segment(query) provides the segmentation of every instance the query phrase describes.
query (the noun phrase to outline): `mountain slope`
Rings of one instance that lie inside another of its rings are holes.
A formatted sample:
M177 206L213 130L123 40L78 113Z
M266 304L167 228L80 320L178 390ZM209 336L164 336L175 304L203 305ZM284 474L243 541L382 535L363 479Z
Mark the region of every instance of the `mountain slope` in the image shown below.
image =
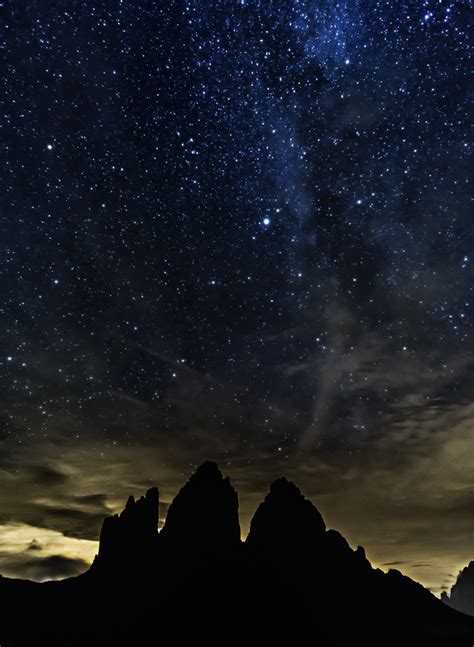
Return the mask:
M474 616L474 561L471 561L458 575L456 582L452 587L449 595L443 592L441 599L447 604L458 611Z

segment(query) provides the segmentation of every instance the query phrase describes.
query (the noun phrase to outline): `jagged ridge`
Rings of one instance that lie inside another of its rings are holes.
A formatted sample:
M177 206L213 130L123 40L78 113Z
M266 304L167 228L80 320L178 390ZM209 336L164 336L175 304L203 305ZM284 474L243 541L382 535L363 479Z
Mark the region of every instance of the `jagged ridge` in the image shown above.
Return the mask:
M8 647L26 644L71 645L154 644L158 617L166 620L166 630L172 642L204 640L223 645L223 636L242 641L258 636L263 645L280 640L285 633L290 644L305 644L311 635L315 644L337 645L360 641L367 645L398 645L402 643L473 647L474 622L445 606L421 586L395 570L385 574L371 567L361 547L354 551L339 532L327 529L320 513L293 483L284 478L275 481L254 515L246 542L241 542L238 515L238 497L228 478L224 477L215 463L205 462L191 477L171 503L164 528L158 533L159 490L153 488L137 501L130 496L122 513L103 520L98 557L86 575L49 585L17 584L0 578L0 600L6 620L0 630L0 642ZM40 627L53 607L59 617L57 628ZM80 616L82 623L71 635L70 628ZM21 622L26 608L32 622ZM105 619L121 618L112 624Z

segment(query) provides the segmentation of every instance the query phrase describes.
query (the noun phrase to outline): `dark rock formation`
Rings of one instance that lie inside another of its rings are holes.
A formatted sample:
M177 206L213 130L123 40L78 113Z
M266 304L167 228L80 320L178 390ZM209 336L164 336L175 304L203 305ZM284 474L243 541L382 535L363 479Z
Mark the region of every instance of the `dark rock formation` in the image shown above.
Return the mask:
M93 565L94 568L117 568L119 572L126 571L136 568L141 564L149 562L157 548L158 540L159 496L158 489L154 487L147 491L145 495L136 501L133 496L130 496L122 513L105 518L102 526L100 535L99 552Z
M250 529L246 542L247 546L253 549L260 549L274 552L295 550L299 553L314 549L325 533L325 524L320 513L312 503L302 495L300 491L294 484L283 477L277 480L271 485L270 492L259 506L251 522Z
M449 596L447 593L443 592L441 597L442 601L461 612L474 616L474 561L471 561L458 575L456 582L452 587Z
M160 534L160 539L164 547L182 552L214 554L236 549L240 544L240 529L238 513L238 495L232 486L228 477L224 478L216 463L207 461L201 465L179 492L169 507L165 524Z
M274 482L269 493L256 511L246 543L240 541L237 494L215 463L205 462L188 481L171 504L163 531L158 535L158 491L154 487L136 502L131 496L122 514L105 519L101 532L99 553L91 569L82 576L41 584L0 578L0 606L2 613L0 644L4 647L34 645L90 647L144 645L160 643L221 645L245 643L337 646L351 644L398 646L402 644L460 647L471 647L474 643L474 620L442 604L430 592L395 570L387 573L372 568L361 547L354 551L339 532L327 529L319 512L295 485L283 478ZM468 578L458 580L459 591Z

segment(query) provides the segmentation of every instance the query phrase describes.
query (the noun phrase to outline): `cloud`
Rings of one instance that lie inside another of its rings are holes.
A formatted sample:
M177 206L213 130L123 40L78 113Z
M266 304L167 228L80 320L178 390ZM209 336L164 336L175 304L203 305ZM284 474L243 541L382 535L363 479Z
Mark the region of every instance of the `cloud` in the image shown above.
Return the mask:
M57 469L53 469L52 467L43 465L31 465L29 469L31 480L40 486L56 486L63 485L67 480L67 476L65 475Z
M406 562L408 561L394 561L392 562L386 562L381 565L384 566L390 566L388 567L395 566L400 566L408 563Z
M90 492L88 488L75 490L74 481L77 476L75 466L62 462L56 452L51 452L47 464L42 461L41 452L33 447L31 451L19 450L14 456L10 453L7 460L0 461L0 481L4 497L3 505L0 511L0 523L19 522L37 527L55 530L69 536L93 540L97 538L103 518L110 513L106 495L96 491Z
M22 556L11 558L8 562L4 563L5 573L21 573L21 577L27 579L40 582L59 579L76 576L86 571L89 566L88 562L79 558L71 558L58 555L53 555L43 558L38 558L26 559Z
M97 542L71 538L53 530L35 527L20 523L10 523L0 525L0 573L6 576L31 579L37 581L43 581L47 579L58 579L79 574L87 569L98 549Z
M245 536L250 518L273 480L283 474L294 480L322 512L329 526L340 530L354 546L362 544L376 565L400 562L404 572L434 588L469 559L473 524L471 511L474 500L474 438L471 432L474 408L463 391L456 391L456 398L445 395L471 368L468 357L451 361L446 370L436 348L428 359L421 353L406 353L390 345L386 329L376 330L353 343L358 324L341 303L329 311L333 324L332 343L338 344L334 359L316 355L296 364L278 365L289 386L308 391L307 414L294 415L290 398L270 392L266 401L244 391L238 383L231 384L165 357L169 370L176 365L181 377L168 391L160 408L145 398L134 405L111 392L120 414L107 420L107 402L99 398L71 417L65 434L62 415L51 419L49 445L33 441L20 445L8 439L0 443L0 483L4 501L0 514L0 524L15 522L60 533L65 540L97 541L103 517L121 510L130 493L139 496L150 486L159 485L162 523L168 504L196 466L205 459L216 460L232 480L239 493L242 532ZM319 430L320 446L294 442L307 429L312 434L313 395L323 394ZM88 557L71 554L69 545L62 550L50 548L40 556L62 555L91 561L95 550L88 551ZM35 529L16 551L22 552L34 538L45 544ZM78 442L68 429L80 426L85 430ZM301 322L298 338L311 328L310 322ZM277 335L271 342L275 347L290 340ZM134 443L124 442L133 428ZM328 379L329 387L319 386Z

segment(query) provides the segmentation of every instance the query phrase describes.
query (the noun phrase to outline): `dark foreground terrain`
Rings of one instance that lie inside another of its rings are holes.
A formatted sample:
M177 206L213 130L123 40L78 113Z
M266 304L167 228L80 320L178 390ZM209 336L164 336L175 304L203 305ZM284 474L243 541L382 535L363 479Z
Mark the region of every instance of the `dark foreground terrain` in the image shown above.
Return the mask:
M354 551L337 531L327 529L319 512L292 483L283 478L273 482L269 494L257 509L245 544L240 539L237 492L213 463L204 463L184 486L170 506L164 528L157 533L159 496L155 487L137 501L130 497L122 514L105 519L101 532L99 553L89 571L81 576L58 582L37 583L0 578L0 647L27 645L69 646L214 644L267 645L437 645L473 647L474 643L474 619L446 606L423 587L394 570L386 574L370 566L361 547Z

